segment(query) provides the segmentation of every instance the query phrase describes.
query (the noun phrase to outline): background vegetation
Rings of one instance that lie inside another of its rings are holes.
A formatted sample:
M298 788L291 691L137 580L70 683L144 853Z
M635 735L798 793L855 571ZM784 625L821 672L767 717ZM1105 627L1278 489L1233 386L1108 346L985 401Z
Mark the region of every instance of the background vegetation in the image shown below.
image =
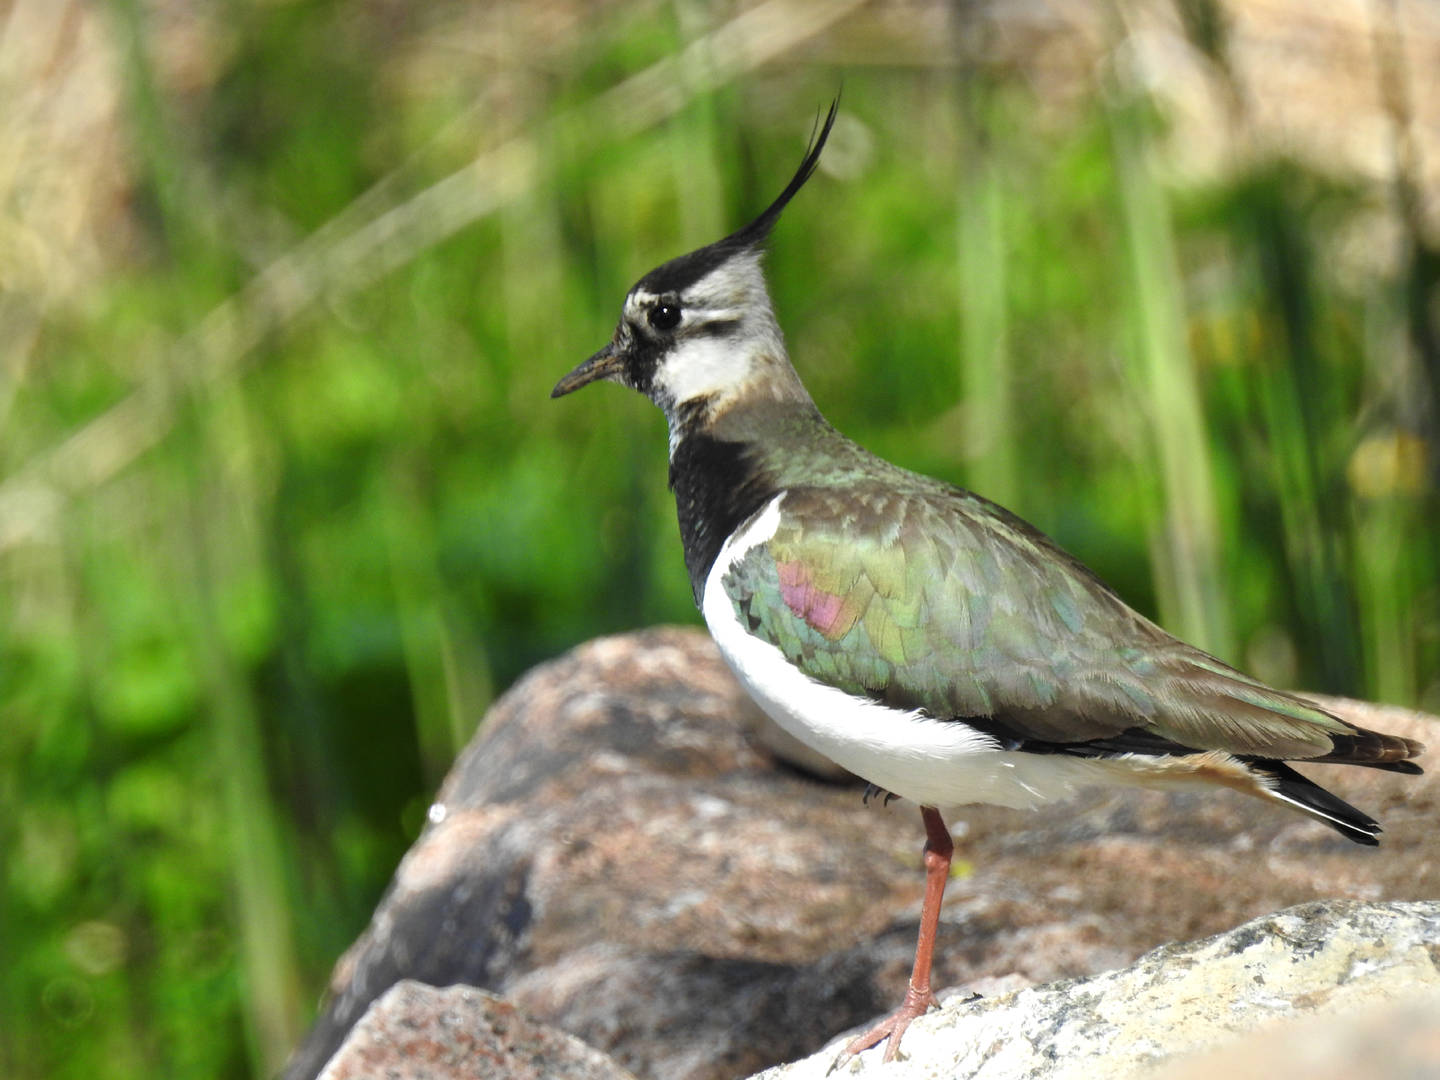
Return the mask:
M1221 105L1198 135L1134 62L1139 5L1097 6L1078 73L996 30L980 5L665 1L405 5L377 0L86 5L20 0L0 10L0 423L0 1074L10 1078L268 1076L312 1014L330 966L365 922L447 766L493 698L527 668L593 636L667 621L695 622L665 485L663 420L646 401L610 386L551 403L548 388L610 335L625 288L656 262L720 236L763 206L795 166L812 118L844 81L842 117L820 173L777 229L768 266L796 364L833 422L883 455L992 495L1048 531L1171 628L1278 683L1434 707L1440 704L1440 516L1436 516L1437 256L1422 222L1430 193L1408 135L1414 103L1402 79L1381 85L1382 174L1268 147L1228 48L1226 10L1206 2L1152 7ZM1379 17L1355 48L1383 50L1402 24Z

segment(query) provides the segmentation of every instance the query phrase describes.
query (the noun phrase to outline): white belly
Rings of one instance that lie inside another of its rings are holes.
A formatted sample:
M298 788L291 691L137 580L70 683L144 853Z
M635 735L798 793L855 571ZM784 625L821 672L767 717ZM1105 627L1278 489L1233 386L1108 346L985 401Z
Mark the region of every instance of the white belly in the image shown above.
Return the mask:
M885 706L816 681L790 664L778 648L750 634L740 621L720 582L730 565L751 548L772 538L778 526L781 495L722 548L708 577L702 599L702 615L727 664L756 703L787 732L870 783L919 804L942 808L982 802L1021 809L1072 794L1079 786L1123 779L1114 762L1004 751L994 739L958 720L939 720Z

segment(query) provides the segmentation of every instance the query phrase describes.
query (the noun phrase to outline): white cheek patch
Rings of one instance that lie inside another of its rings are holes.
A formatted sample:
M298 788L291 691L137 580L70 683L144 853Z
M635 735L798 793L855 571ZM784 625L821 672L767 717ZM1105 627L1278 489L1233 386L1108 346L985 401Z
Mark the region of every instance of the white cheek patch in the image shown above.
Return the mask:
M680 343L667 354L655 372L654 384L668 400L678 404L704 397L722 395L744 382L750 366L749 357L724 338L710 337L696 337Z

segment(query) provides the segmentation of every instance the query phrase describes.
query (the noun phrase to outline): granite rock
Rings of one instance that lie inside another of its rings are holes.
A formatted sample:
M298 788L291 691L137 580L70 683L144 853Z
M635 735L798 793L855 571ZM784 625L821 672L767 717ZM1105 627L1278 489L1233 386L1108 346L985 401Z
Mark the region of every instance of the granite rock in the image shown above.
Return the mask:
M634 1080L632 1075L580 1040L527 1018L509 1002L483 991L461 986L439 989L403 979L374 1001L349 1034L343 1046L320 1074L320 1080L496 1080Z
M865 1022L898 1002L908 974L922 889L920 815L908 802L862 804L858 782L819 778L787 762L703 632L661 629L594 641L532 671L495 704L438 794L428 825L404 860L369 926L336 967L327 1006L286 1070L286 1080L313 1078L369 1004L402 978L438 985L464 983L502 994L536 1019L581 1037L641 1077L726 1080L811 1053L840 1031ZM1124 967L1149 948L1223 931L1281 908L1326 897L1383 902L1440 896L1437 773L1414 777L1320 765L1312 775L1386 824L1381 848L1361 849L1313 822L1232 793L1097 792L1031 814L977 806L955 820L956 860L939 931L935 985L988 987L1039 984ZM1337 706L1364 723L1435 744L1440 730L1423 714L1341 701Z
M977 1001L958 994L910 1026L900 1061L882 1064L879 1047L834 1068L843 1039L801 1062L764 1071L755 1080L823 1080L828 1077L883 1076L888 1080L932 1080L962 1076L974 1080L1115 1080L1132 1076L1155 1076L1157 1065L1176 1062L1165 1077L1232 1075L1228 1061L1250 1069L1266 1054L1271 1061L1321 1032L1331 1048L1366 1046L1365 1031L1398 1031L1404 1059L1386 1047L1350 1076L1384 1077L1383 1065L1407 1059L1430 1070L1409 1075L1440 1075L1440 1043L1434 1029L1413 1028L1440 1011L1440 902L1377 904L1331 901L1300 906L1254 920L1219 936L1155 949L1127 968L1081 979L1068 980ZM1262 1075L1301 1075L1292 1064ZM1217 1056L1200 1053L1223 1046Z

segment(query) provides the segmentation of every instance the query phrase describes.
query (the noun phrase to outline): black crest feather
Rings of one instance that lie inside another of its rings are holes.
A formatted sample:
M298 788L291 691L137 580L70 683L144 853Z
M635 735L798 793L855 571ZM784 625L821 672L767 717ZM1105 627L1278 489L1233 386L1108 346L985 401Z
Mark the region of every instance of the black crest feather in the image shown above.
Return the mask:
M725 245L733 250L758 246L766 240L783 210L809 179L816 169L823 149L836 118L840 99L837 94L821 124L817 117L818 137L813 129L807 152L787 186L773 202L751 222L713 246Z
M752 221L719 241L673 259L648 273L635 286L655 294L681 291L715 268L741 252L758 249L767 238L783 210L813 174L836 118L840 99L837 94L821 124L817 117L818 134L813 131L805 156L788 184L776 199Z

